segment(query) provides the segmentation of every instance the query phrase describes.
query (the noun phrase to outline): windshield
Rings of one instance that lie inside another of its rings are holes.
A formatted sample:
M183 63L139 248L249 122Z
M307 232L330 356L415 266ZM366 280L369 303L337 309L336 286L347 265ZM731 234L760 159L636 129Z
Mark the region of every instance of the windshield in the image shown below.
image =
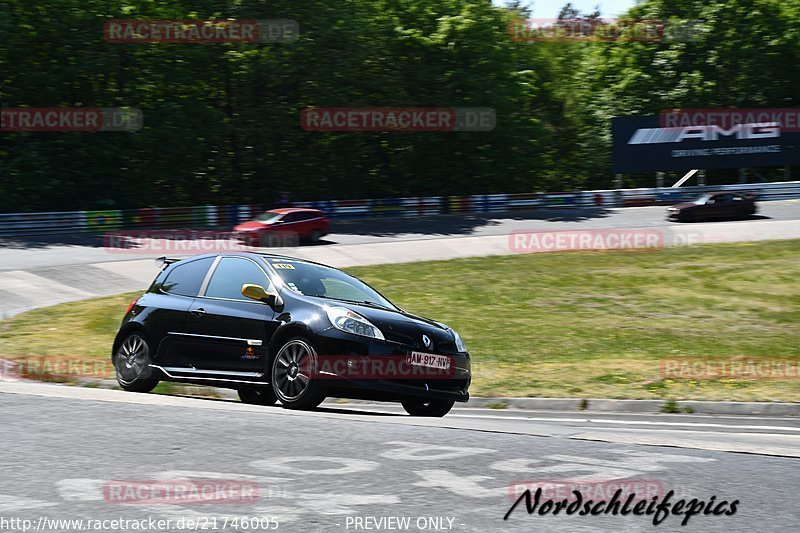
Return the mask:
M708 194L704 194L692 202L693 203L699 205L705 204L712 196L713 195Z
M279 220L284 214L271 211L267 211L255 218L255 221L262 222L275 222Z
M264 258L276 271L286 285L291 289L304 295L354 303L358 303L396 310L400 310L396 306L365 283L356 278L336 269L298 260L270 257Z

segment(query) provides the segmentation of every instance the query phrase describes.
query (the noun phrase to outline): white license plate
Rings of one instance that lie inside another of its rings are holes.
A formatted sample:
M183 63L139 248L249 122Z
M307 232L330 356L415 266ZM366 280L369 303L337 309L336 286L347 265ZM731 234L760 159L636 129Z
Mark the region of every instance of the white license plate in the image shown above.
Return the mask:
M449 370L451 365L451 358L445 355L438 355L419 352L411 352L411 354L407 356L407 363L413 365L445 370Z

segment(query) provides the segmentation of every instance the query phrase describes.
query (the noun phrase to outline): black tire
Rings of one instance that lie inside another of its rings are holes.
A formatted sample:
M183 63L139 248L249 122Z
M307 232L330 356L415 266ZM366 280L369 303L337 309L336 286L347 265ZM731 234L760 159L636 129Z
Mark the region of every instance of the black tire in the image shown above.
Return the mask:
M313 230L315 231L312 231L309 237L310 242L315 244L319 242L322 236L322 235L321 231L317 230Z
M403 407L409 415L425 417L443 417L451 410L455 402L451 400L428 400L415 399L401 402Z
M112 358L117 381L122 388L127 391L146 393L155 388L159 381L154 375L154 369L149 366L152 362L151 355L152 351L149 342L143 333L136 331L128 334L119 344Z
M316 408L325 398L326 393L318 378L314 376L318 362L316 351L309 340L300 336L292 338L285 342L272 360L270 371L270 381L277 398L286 409L309 410Z
M275 405L277 398L271 386L255 387L257 386L242 386L237 390L239 398L243 403L257 405L268 406Z

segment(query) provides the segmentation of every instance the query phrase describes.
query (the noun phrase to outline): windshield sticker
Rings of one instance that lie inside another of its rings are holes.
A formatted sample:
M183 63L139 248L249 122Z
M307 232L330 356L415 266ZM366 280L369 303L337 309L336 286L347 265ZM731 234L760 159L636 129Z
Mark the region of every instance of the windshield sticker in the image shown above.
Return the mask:
M294 265L289 264L285 263L273 263L272 266L277 269L295 269Z

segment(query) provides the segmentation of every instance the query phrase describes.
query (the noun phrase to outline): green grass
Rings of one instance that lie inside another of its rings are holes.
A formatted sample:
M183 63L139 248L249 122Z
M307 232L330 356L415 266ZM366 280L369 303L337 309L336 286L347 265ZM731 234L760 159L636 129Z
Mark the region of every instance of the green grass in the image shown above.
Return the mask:
M461 333L473 357L473 395L737 400L746 401L800 401L800 380L680 380L663 378L659 364L661 360L685 357L726 357L800 358L800 240L772 242L710 245L674 248L651 252L592 252L520 255L353 268L347 270L369 282L404 309L447 323ZM125 306L136 294L127 294L32 311L0 323L0 357L75 354L89 358L106 357Z

